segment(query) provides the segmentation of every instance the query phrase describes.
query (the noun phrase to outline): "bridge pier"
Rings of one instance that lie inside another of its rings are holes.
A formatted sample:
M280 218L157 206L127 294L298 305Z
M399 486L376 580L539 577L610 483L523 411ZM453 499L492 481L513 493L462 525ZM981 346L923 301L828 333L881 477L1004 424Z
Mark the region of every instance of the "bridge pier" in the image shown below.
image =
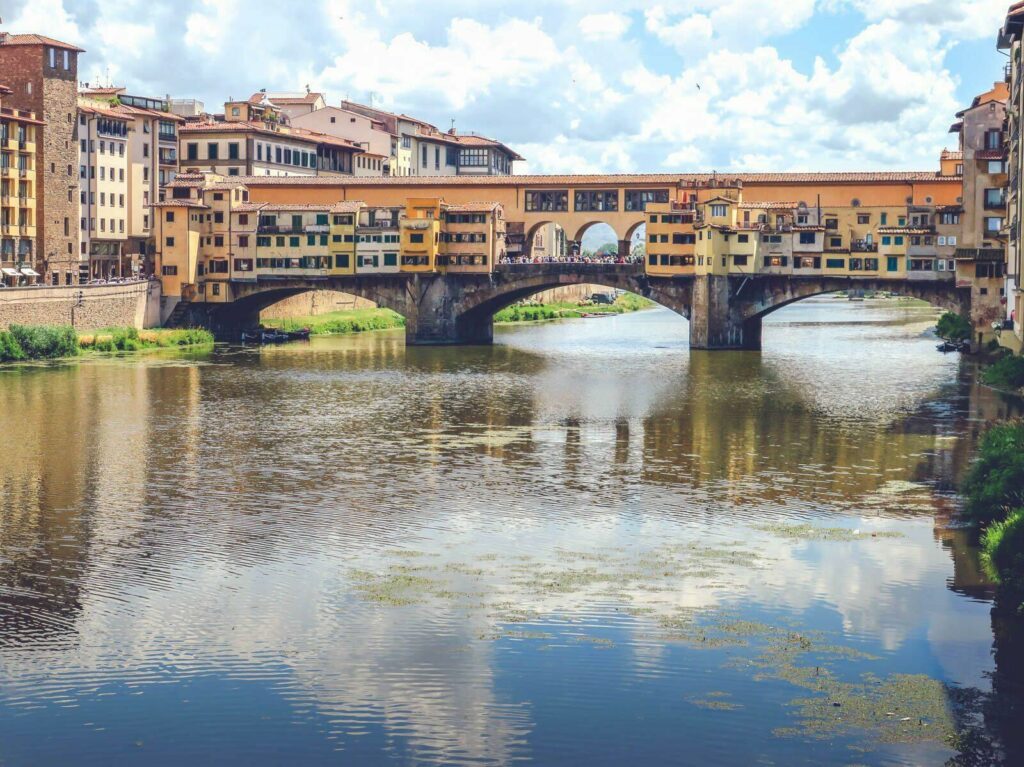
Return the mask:
M490 344L493 340L493 316L483 312L464 312L461 307L466 286L461 280L432 277L414 281L412 287L415 292L415 301L406 313L406 345L459 345Z
M693 286L690 320L690 349L709 350L760 350L762 325L761 316L744 319L731 294L732 284L728 275L701 275L696 277Z

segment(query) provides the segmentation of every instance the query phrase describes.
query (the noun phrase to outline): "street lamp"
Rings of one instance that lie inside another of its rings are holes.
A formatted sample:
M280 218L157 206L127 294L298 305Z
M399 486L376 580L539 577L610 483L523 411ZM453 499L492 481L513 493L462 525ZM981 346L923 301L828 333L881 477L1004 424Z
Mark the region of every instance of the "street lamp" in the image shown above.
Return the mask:
M75 303L72 304L71 309L71 324L72 328L75 328L75 309L84 307L84 292L80 289L76 294L76 298Z

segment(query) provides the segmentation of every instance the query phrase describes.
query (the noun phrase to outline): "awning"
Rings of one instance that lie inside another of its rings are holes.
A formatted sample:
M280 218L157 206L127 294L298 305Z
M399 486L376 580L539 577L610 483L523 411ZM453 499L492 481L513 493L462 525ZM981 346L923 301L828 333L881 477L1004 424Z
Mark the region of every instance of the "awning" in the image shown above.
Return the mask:
M960 260L973 260L1002 261L1006 259L1006 254L1004 250L995 248L958 248L954 254L954 258Z
M5 267L0 270L4 275L14 277L20 277L21 275L17 269Z
M25 276L32 277L38 277L42 276L31 268L26 267L21 269L21 273Z

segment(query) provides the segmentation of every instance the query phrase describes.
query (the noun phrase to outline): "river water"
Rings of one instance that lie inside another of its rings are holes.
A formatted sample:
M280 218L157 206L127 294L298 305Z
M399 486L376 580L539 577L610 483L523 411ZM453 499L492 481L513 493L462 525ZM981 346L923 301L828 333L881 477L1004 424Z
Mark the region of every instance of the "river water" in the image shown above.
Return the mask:
M1001 688L991 597L966 534L949 528L954 486L986 421L1012 413L1015 406L974 382L970 364L935 352L932 310L891 301L854 303L824 297L787 308L766 322L763 353L690 353L685 321L667 311L499 329L493 348L405 348L401 332L315 339L310 344L9 367L0 372L0 764L353 764L724 765L941 764L977 740L988 746L1005 736L982 712Z

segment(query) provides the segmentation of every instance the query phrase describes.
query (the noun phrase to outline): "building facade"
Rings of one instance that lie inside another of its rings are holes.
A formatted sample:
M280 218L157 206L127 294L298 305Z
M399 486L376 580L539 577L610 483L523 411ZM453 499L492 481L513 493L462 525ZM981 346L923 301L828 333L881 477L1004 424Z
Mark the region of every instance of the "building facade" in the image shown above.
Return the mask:
M349 175L353 173L354 157L364 152L363 148L349 140L290 125L287 117L265 98L258 100L225 103L225 115L186 121L179 129L179 166L192 172L207 172L230 176L292 176Z
M1024 260L1024 191L1021 186L1024 175L1024 150L1021 139L1022 113L1024 109L1024 64L1022 60L1022 42L1024 38L1024 2L1018 2L1010 7L998 40L999 47L1010 55L1005 74L1008 81L1007 122L1006 130L1007 144L1007 221L1005 230L1007 238L1007 300L1010 305L1010 316L1018 343L1024 343Z
M33 112L8 106L5 102L12 89L0 84L0 281L7 287L35 283L40 276L35 269L35 254L37 209L36 141L43 125Z
M130 118L112 108L83 104L78 107L79 163L79 205L80 253L79 276L84 280L107 280L133 274L126 248L130 230L131 195L130 190L130 156L128 151Z
M992 324L1001 325L1012 313L1012 287L1007 284L1007 255L1006 238L1008 177L1005 132L1006 112L1009 90L1005 82L998 82L988 91L976 97L969 108L959 112L950 132L958 134L963 183L959 243L955 250L957 285L972 288L972 320L975 325Z
M434 125L403 114L395 114L351 101L341 101L341 110L366 117L379 125L378 129L391 135L391 149L388 164L392 176L510 175L513 171L513 163L524 159L500 141L473 134L459 134L453 127L448 131L441 131ZM312 114L303 119L315 119Z
M40 35L0 33L0 71L4 83L10 91L3 100L9 107L34 113L44 124L38 125L33 162L37 181L35 187L36 234L35 271L41 273L48 284L74 284L78 281L80 251L77 218L79 201L77 112L78 56L84 51L75 46Z

